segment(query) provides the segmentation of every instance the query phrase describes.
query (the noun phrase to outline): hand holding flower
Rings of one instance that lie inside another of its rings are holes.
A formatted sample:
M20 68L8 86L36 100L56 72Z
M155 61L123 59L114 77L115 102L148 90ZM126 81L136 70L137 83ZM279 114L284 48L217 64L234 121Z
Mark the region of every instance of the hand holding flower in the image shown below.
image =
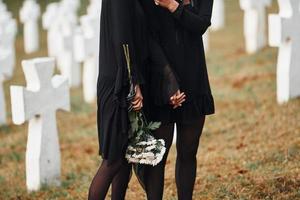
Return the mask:
M176 10L179 5L180 4L176 1L174 0L154 0L156 5L158 5L167 9L171 12L174 12Z
M136 94L132 102L133 108L136 111L138 111L142 109L143 105L143 98L141 90L139 85L136 85L135 88Z

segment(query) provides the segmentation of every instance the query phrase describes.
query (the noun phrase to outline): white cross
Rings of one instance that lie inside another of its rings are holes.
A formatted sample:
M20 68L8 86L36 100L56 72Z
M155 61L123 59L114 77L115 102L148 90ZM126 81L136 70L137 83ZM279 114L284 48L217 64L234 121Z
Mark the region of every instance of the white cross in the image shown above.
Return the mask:
M70 111L70 100L68 83L67 79L59 75L52 77L54 71L55 63L54 59L50 58L40 58L36 59L23 61L22 64L27 84L26 88L19 86L11 86L11 97L13 122L18 125L23 123L27 120L29 120L29 125L27 146L26 155L26 181L28 190L31 191L39 190L42 185L60 185L60 179L61 168L60 159L60 152L56 121L56 110L61 109L66 111Z
M246 51L250 54L256 53L259 50L266 46L267 42L266 34L266 7L271 5L272 0L240 0L240 6L244 11L244 33L246 45Z
M270 36L269 42L271 46L275 47L279 47L279 50L277 66L277 99L278 103L282 103L286 102L292 98L299 97L300 95L300 28L300 0L278 0L280 10L279 14L271 14L269 17L269 38Z
M210 29L209 29L203 34L202 38L203 40L203 44L204 46L205 52L209 51L210 47L210 34L209 36L210 32Z
M80 63L75 59L74 50L74 39L76 28L76 26L72 23L67 20L62 19L60 23L60 29L59 27L60 33L59 38L57 38L61 46L59 48L59 52L57 56L59 68L62 74L63 75L69 79L69 84L70 82L71 87L76 87L80 86L81 82L81 74Z
M102 7L102 0L90 0L90 3L87 9L87 11L88 15L92 15L96 16L95 15L99 16L100 19L100 15Z
M56 57L57 53L57 49L59 45L58 40L59 34L57 18L59 17L59 3L55 2L57 3L51 3L47 5L46 11L43 15L42 19L42 23L43 29L47 30L47 40L48 52L48 56L52 57Z
M5 125L7 123L6 116L6 109L5 96L3 87L3 83L6 79L10 77L11 71L11 69L9 69L11 59L10 57L11 55L9 51L0 51L0 126L3 125Z
M32 53L38 50L39 48L39 35L38 20L40 16L40 7L36 2L35 0L25 0L22 8L20 11L20 20L24 25L24 42L25 52L28 53Z
M7 11L7 7L6 6L2 1L3 0L0 0L0 13L3 12Z
M47 37L48 45L48 55L57 59L58 67L62 74L69 79L69 82L72 87L76 87L80 86L81 82L81 75L80 64L75 60L74 55L74 37L76 28L77 20L77 13L78 6L77 1L65 0L59 3L52 3L48 5L45 13L43 16L43 28L48 31L48 39Z
M225 24L225 15L224 0L214 0L212 15L211 26L211 30L213 31L217 31L223 28L224 28Z
M2 64L6 71L6 78L11 78L15 65L15 59L16 61L15 54L15 42L17 31L17 25L16 20L12 19L11 14L12 13L6 12L0 12L0 53L2 57L2 61L4 62L5 59L5 63L3 63Z
M84 99L87 103L91 103L95 101L96 97L96 89L98 73L99 51L99 46L100 26L99 17L91 15L86 15L81 18L81 28L79 34L76 35L74 49L75 53L75 57L79 62L83 62L83 89Z

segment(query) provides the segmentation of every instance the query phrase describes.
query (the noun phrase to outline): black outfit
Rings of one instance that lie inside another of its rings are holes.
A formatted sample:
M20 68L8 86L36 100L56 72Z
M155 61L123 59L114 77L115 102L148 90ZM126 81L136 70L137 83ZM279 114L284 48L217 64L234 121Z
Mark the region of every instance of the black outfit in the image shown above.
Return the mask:
M160 93L165 94L155 98L160 102L168 102L171 95L175 93L179 88L175 77L170 68L164 60L164 55L162 50L155 40L150 37L144 12L138 0L103 0L102 5L100 41L99 74L97 87L98 107L98 135L100 148L99 153L106 160L113 161L124 156L128 140L128 132L129 124L126 98L129 91L129 82L126 61L122 45L127 43L130 49L130 53L133 83L136 84L144 84L142 90L146 103L149 99L147 91L149 87L144 81L142 74L146 75L147 80L147 74L154 73L155 81L160 84Z
M144 0L140 2L146 14L152 35L163 49L163 54L160 58L161 61L170 66L177 79L181 91L185 92L187 98L182 107L174 110L169 105L155 100L162 95L161 91L155 88L160 88L157 82L151 82L152 88L150 93L154 103L151 107L151 119L157 121L161 121L166 123L171 122L189 122L198 119L202 116L214 113L214 101L212 96L208 77L205 57L202 36L210 25L213 0L192 0L190 5L186 5L180 4L176 11L172 13L166 9L155 5L154 0Z
M141 171L140 176L147 193L148 200L157 200L162 199L163 195L164 181L164 170L169 150L172 143L173 135L174 122L176 122L177 128L177 143L176 176L175 176L179 200L192 200L194 185L196 176L197 162L196 157L200 139L205 120L205 115L214 114L214 102L209 83L205 58L202 36L210 25L213 0L191 0L191 4L187 5L183 5L181 1L179 6L173 14L166 9L155 5L153 0L142 0L141 3L146 15L151 32L154 38L162 48L163 54L160 54L160 59L165 65L169 66L171 71L175 74L180 90L186 94L186 101L178 108L174 110L168 103L160 99L161 95L166 93L165 86L155 79L159 77L153 73L149 73L150 92L151 102L149 111L151 120L160 121L164 123L154 134L156 138L165 139L167 151L162 162L155 167L147 166Z

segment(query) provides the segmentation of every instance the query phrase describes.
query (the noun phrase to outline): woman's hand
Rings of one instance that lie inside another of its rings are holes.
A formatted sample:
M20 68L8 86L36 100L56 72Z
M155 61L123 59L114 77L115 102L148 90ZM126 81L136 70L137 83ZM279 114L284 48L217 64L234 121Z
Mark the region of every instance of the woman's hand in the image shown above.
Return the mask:
M179 3L177 1L173 0L154 0L156 5L163 7L167 9L171 12L174 12L177 8L179 5Z
M137 86L136 84L135 88L136 94L132 102L133 108L136 111L138 111L142 109L143 105L143 98L141 90L138 84Z
M173 107L173 109L177 109L175 108L182 106L182 103L185 102L186 98L186 97L185 93L184 93L179 90L170 98L170 103Z

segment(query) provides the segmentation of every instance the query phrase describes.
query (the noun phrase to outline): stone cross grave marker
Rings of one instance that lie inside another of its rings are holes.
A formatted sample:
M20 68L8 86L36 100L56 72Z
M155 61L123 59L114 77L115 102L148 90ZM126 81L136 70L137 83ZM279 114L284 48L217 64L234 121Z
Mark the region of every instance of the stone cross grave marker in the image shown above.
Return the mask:
M11 62L11 55L9 51L2 50L1 52L0 50L0 126L3 125L5 125L7 123L6 116L6 110L5 95L3 87L3 84L6 79L10 78L11 72L12 69L8 68L12 66L10 62Z
M24 1L23 6L20 11L20 20L24 25L24 42L25 52L28 53L32 53L38 50L39 48L39 35L38 20L41 14L40 7L36 2L35 0L28 0Z
M59 38L59 32L56 20L57 20L59 13L59 3L55 2L56 3L51 3L47 5L46 10L42 17L42 25L44 30L47 30L47 40L48 56L52 57L56 57L57 49L58 45L59 46L57 38Z
M245 36L246 49L247 53L251 54L255 53L267 45L266 20L266 7L270 6L272 1L270 0L240 0L240 6L243 11L244 9L244 38Z
M4 4L2 0L0 0L0 13L3 12L5 12L7 9L6 5Z
M271 14L269 17L269 40L270 46L279 47L279 50L277 66L277 100L279 104L284 103L288 101L292 98L299 97L300 95L300 0L278 0L280 10L279 14Z
M224 28L225 24L225 13L224 0L214 0L212 16L211 30L213 31L217 31L223 28Z
M56 110L61 109L66 111L70 111L70 103L69 88L67 79L59 75L52 77L55 65L55 60L52 58L39 58L31 60L23 61L22 64L27 84L26 88L19 86L11 86L11 98L13 123L20 125L29 119L29 125L27 145L26 156L26 179L27 189L30 191L35 191L40 189L42 185L60 185L61 164L60 163L60 154L58 134L56 122Z
M0 54L2 54L2 59L5 60L5 68L7 71L6 75L9 79L13 74L13 70L14 70L16 60L15 55L15 42L17 31L17 24L15 19L12 19L11 13L7 12L0 12Z
M97 15L99 18L100 21L100 16L102 5L102 0L90 0L90 2L87 8L87 11L88 15L95 15L93 16Z
M203 35L202 37L203 41L204 48L206 52L209 51L210 47L210 37L209 33L210 35L210 30L208 29Z
M81 69L80 64L75 58L74 45L75 41L76 25L71 22L67 20L62 19L60 26L60 35L59 40L60 46L61 44L58 54L58 58L57 56L59 68L62 74L63 75L69 79L69 83L71 87L79 87L81 83Z
M75 37L75 46L74 44L75 57L79 62L83 62L83 90L84 100L88 103L93 103L96 99L96 89L98 73L98 66L99 44L100 27L99 18L96 16L90 15L86 15L81 17L80 22L81 20L81 26L80 31Z

